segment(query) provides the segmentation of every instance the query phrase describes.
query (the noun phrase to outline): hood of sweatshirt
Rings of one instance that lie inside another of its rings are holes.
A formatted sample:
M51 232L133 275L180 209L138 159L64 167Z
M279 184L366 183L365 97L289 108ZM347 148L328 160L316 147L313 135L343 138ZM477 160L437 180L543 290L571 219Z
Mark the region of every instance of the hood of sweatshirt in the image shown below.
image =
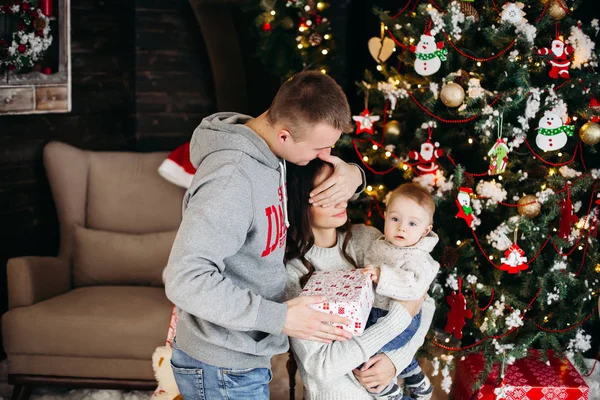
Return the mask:
M285 160L281 159L274 155L265 140L245 124L254 117L232 112L220 112L203 119L201 123L196 129L190 141L190 161L196 169L206 157L221 151L234 150L243 152L265 166L279 171L280 179L280 185L285 188L286 167ZM287 204L287 194L284 189L283 211L286 227L289 227Z

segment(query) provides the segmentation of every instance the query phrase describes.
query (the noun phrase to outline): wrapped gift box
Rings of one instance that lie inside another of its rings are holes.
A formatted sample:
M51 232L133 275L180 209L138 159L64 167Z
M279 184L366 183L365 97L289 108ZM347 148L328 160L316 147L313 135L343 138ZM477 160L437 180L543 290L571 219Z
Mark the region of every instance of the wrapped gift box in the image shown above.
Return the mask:
M328 302L310 305L316 310L332 314L336 314L348 318L354 322L350 325L340 325L339 327L356 335L361 334L364 330L366 322L373 304L374 296L373 286L371 280L368 276L361 273L360 270L338 270L334 271L317 271L312 274L302 292L302 295L323 295L327 297Z
M551 350L548 354L548 363L542 362L539 358L539 350L531 350L528 357L518 360L514 364L506 366L504 384L501 386L500 365L495 365L483 385L474 395L472 388L473 380L480 375L484 365L483 355L473 354L458 362L455 379L454 396L455 400L494 400L498 399L515 400L539 400L543 399L570 400L588 400L589 388L581 376L567 358L556 358Z

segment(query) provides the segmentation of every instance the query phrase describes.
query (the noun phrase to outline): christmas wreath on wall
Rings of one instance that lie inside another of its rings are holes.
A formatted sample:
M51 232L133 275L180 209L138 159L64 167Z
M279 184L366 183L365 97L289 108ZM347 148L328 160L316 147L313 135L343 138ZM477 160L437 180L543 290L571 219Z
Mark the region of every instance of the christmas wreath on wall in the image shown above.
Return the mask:
M13 22L9 26L15 25L15 29L11 32L9 27L10 42L3 38L0 38L0 70L9 70L22 71L30 69L42 58L45 52L52 43L52 37L50 31L49 19L37 8L33 6L31 2L24 0L15 0L2 3L4 4L0 5L0 19L5 15L9 16L9 21Z

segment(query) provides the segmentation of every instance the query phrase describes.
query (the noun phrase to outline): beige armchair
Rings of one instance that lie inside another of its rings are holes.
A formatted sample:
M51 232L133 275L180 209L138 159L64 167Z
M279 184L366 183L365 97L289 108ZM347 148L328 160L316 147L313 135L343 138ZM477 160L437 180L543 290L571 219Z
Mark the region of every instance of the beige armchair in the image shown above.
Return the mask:
M164 344L171 308L162 286L161 272L166 263L181 217L181 207L184 190L166 181L158 175L157 169L167 153L94 152L81 150L63 143L51 142L44 149L44 161L60 224L60 248L57 257L22 257L10 259L7 265L9 310L2 318L2 331L8 362L9 382L15 385L13 399L27 399L32 385L51 384L73 387L91 387L153 389L155 384L150 357L156 347Z

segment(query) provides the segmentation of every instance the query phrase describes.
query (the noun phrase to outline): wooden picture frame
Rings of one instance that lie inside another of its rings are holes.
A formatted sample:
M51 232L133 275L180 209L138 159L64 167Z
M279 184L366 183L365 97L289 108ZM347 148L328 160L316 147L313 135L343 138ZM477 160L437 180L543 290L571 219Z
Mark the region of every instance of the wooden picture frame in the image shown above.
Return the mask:
M58 47L58 57L55 61L54 69L50 75L37 71L21 74L10 71L0 74L0 115L63 113L70 112L72 108L71 103L71 47L70 0L56 0L55 15L49 17L52 29L53 45Z

